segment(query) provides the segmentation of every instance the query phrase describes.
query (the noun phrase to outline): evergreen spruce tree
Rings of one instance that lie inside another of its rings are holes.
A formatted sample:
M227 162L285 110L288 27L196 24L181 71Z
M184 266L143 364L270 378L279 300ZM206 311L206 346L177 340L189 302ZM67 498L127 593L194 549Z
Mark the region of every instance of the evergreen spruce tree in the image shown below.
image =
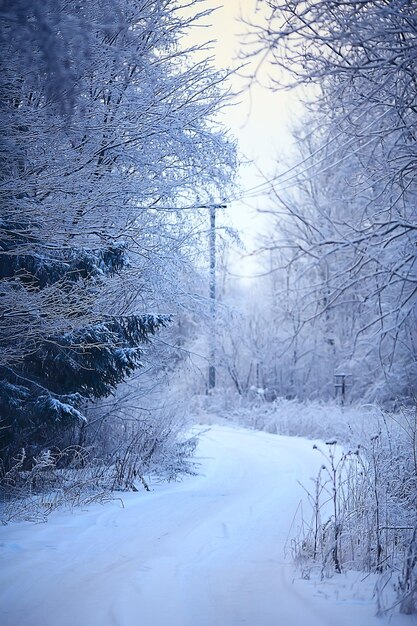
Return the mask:
M168 318L163 316L141 315L95 317L80 302L80 307L75 309L70 329L65 333L42 336L42 317L37 310L32 311L29 326L37 327L33 341L28 336L28 345L24 355L13 364L0 366L1 455L6 468L21 448L25 448L29 459L42 447L57 444L66 430L84 422L83 408L89 400L106 397L141 364L143 346L159 327L166 325ZM2 252L0 274L4 291L14 290L17 298L22 298L22 292L33 293L52 288L63 300L83 291L95 295L107 277L123 270L127 263L125 246L111 246L98 250L66 250L45 256L39 252L17 253L10 233L15 234L15 242L22 248L22 239L25 229L23 224L3 225L2 232L9 235L0 242ZM2 350L13 349L14 336L4 333L0 338Z

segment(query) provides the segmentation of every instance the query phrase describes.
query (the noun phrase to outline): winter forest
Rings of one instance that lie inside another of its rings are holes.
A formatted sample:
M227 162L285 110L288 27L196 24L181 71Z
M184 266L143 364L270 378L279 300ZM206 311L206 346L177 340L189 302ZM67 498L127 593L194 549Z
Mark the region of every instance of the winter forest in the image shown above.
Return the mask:
M417 1L409 0L0 0L1 93L0 246L0 610L4 626L109 626L276 626L385 625L412 626L417 616Z

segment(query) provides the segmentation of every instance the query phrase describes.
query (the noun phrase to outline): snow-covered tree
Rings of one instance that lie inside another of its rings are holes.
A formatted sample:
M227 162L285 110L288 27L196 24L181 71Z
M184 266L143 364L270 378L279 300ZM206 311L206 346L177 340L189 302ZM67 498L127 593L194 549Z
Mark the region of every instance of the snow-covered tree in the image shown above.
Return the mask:
M416 223L415 204L417 191L416 180L417 111L415 105L415 79L417 18L413 2L368 0L363 3L323 1L285 3L274 0L268 3L269 17L266 27L258 27L257 48L266 51L275 70L275 86L288 83L290 74L295 84L316 84L302 131L298 131L299 161L282 180L276 179L274 203L293 225L289 245L293 247L288 262L296 269L297 289L303 288L304 278L303 319L310 326L318 318L338 337L351 344L357 378L372 395L392 401L397 395L415 395L416 349ZM285 246L286 235L279 226L277 239ZM347 362L349 350L341 350L339 362Z
M186 17L180 3L169 0L122 0L106 3L26 2L20 0L13 7L3 2L1 37L3 56L1 121L2 147L0 239L1 245L2 313L0 320L0 360L3 382L2 403L7 419L4 430L7 454L13 454L17 424L27 442L36 441L35 432L42 430L42 441L48 440L48 430L82 419L81 406L86 400L106 396L140 364L141 345L167 318L162 313L172 313L173 304L186 290L174 281L183 273L204 211L198 209L216 196L224 195L235 166L234 147L214 118L223 101L221 86L224 76L214 71L208 60L193 60L193 51L183 46L182 37L206 11L199 11L200 1L192 2Z

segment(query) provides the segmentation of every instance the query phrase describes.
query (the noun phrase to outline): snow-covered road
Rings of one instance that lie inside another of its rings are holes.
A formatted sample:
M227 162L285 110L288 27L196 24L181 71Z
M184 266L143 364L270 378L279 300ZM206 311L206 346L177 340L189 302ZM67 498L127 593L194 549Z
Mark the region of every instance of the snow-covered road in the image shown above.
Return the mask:
M0 529L1 559L0 586L1 625L6 626L333 626L371 626L389 623L374 617L374 604L370 599L342 600L337 593L327 599L311 584L300 581L293 583L294 571L284 555L284 546L303 492L296 480L307 484L318 468L320 456L312 451L312 442L222 426L213 426L202 435L197 455L201 463L199 476L156 489L153 493L127 494L124 509L116 502L104 506L94 505L88 512L79 511L72 515L61 513L52 515L49 522L43 525L17 524ZM397 615L389 624L411 624L410 620Z

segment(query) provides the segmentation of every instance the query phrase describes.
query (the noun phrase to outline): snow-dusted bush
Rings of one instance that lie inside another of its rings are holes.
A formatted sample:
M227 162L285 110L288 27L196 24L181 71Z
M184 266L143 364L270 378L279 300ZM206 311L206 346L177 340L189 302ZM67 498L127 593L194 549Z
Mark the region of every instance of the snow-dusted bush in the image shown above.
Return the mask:
M26 452L23 448L8 471L2 469L0 473L0 521L4 524L12 521L25 520L38 522L45 521L50 513L59 508L66 508L71 510L75 507L90 504L94 502L104 502L113 499L109 486L109 469L90 458L88 451L78 446L71 446L62 450L44 450L36 457L30 459L31 465L30 469L24 469L27 462Z
M359 433L352 429L350 440L357 434L357 445L345 451L337 450L337 440L328 441L322 446L315 446L324 459L313 489L306 489L311 506L311 519L304 519L297 536L292 542L293 556L302 566L304 574L318 565L322 576L348 569L356 569L381 575L376 590L380 590L383 581L392 580L397 591L401 612L410 613L417 611L417 554L416 547L417 515L416 410L404 409L401 415L382 414L380 418ZM380 612L388 608L382 604L381 596L377 592Z
M187 424L180 406L166 406L161 396L159 407L115 413L103 421L97 434L91 433L86 434L86 444L92 447L98 457L105 460L106 464L112 468L111 490L137 490L137 486L148 488L146 477L156 476L164 480L173 480L182 474L193 472L191 459L196 445L196 438L185 435Z
M323 440L334 438L347 443L354 441L361 433L366 431L368 424L377 419L381 414L380 409L374 405L356 406L352 405L342 406L334 402L301 402L278 397L274 402L265 401L264 389L251 388L245 397L232 391L222 391L209 396L203 395L193 397L191 406L193 414L202 422L219 417L232 420L242 426L275 434L304 437Z
M18 520L45 521L50 513L59 508L71 509L95 502L104 502L114 498L116 492L145 490L150 491L150 480L174 480L185 474L195 472L192 458L197 442L196 437L184 435L186 424L183 411L177 407L130 411L130 417L117 412L113 406L114 411L108 417L96 407L83 434L82 445L71 445L63 449L54 448L42 450L36 457L28 459L25 448L18 454L10 468L0 467L0 520L4 523Z

